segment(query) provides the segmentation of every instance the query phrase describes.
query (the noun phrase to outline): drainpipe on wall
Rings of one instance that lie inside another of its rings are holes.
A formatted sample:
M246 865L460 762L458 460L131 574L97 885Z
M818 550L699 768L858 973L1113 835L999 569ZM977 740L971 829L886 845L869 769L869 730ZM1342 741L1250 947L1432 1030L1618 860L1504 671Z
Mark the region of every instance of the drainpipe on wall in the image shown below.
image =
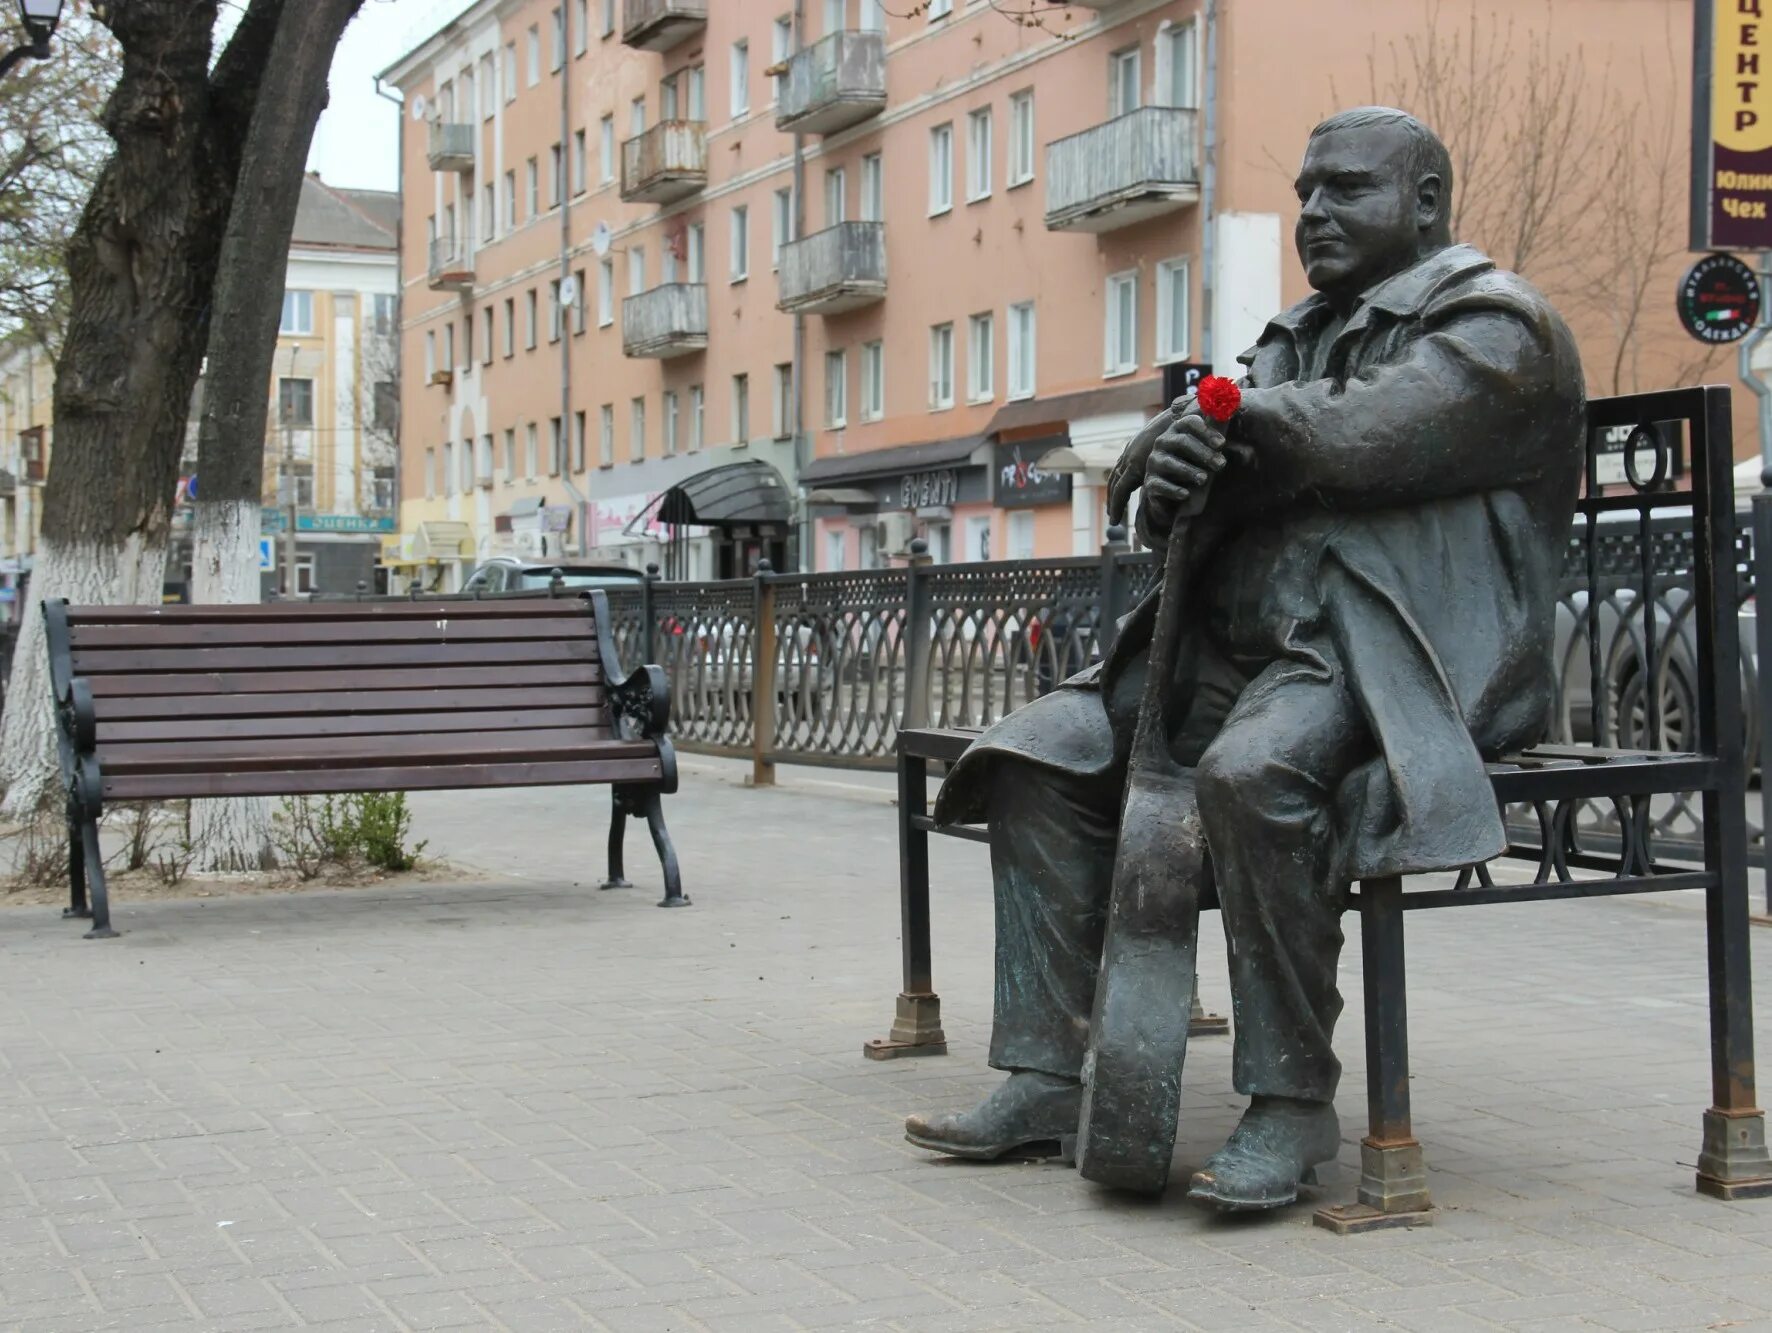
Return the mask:
M1202 324L1200 360L1216 370L1213 353L1215 316L1215 274L1216 242L1215 233L1217 78L1218 0L1206 0L1204 15L1206 51L1203 93L1204 124L1201 202L1202 232Z
M396 530L403 546L404 533L399 533L403 472L403 450L404 444L402 399L404 391L402 374L403 368L404 183L405 103L402 96L388 92L382 87L381 75L374 77L375 93L397 107L397 179L400 187L396 193L396 301L393 333L395 401L393 468L393 488Z
M810 441L805 429L805 353L806 317L803 311L796 310L793 323L792 380L793 447L798 518L798 570L808 572L813 568L812 526L806 501L806 489L800 480L810 459ZM797 241L804 236L805 192L804 135L796 130L794 137L792 179L793 183L792 240ZM795 0L790 60L804 49L804 0Z
M555 309L560 324L561 392L559 476L577 506L577 554L584 555L589 551L588 500L571 478L572 449L574 440L571 408L570 327L565 304L557 299ZM571 58L566 49L565 12L562 8L562 24L560 120L560 161L558 186L560 193L560 282L562 292L571 275L571 250L570 227L572 190L570 140L570 104ZM574 305L585 300L585 293L577 292Z

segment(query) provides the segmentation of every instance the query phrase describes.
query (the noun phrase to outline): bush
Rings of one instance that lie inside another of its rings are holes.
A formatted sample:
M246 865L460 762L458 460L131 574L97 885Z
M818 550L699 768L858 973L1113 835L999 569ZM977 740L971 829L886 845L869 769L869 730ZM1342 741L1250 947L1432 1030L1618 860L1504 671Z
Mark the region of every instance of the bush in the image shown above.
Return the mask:
M406 846L412 821L404 792L368 792L324 797L317 801L304 797L284 798L273 822L273 840L285 861L304 880L315 878L330 866L351 867L364 864L385 871L411 870L427 843Z

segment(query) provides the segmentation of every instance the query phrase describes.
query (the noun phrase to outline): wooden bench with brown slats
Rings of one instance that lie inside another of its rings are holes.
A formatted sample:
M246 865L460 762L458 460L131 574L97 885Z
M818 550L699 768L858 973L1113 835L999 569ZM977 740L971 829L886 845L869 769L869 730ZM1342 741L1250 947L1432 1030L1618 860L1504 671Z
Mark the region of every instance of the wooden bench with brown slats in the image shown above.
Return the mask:
M687 905L660 800L677 788L676 762L667 731L669 698L662 668L648 665L625 676L617 662L605 595L595 591L580 596L500 600L285 603L239 606L69 606L64 600L44 603L70 839L70 916L93 920L87 938L113 937L96 826L106 801L590 784L613 786L607 887L623 886L622 845L627 815L645 818L663 866L666 906Z

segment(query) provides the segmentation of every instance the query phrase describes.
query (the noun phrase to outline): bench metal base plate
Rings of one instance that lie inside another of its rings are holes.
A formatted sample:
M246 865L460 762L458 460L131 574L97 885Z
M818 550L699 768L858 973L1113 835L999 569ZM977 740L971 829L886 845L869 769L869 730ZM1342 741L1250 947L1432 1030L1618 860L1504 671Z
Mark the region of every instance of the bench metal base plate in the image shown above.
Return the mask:
M1377 1230L1431 1225L1435 1216L1432 1207L1415 1211L1386 1212L1365 1203L1321 1207L1313 1216L1314 1225L1340 1235L1351 1235Z
M863 1045L863 1053L866 1058L882 1061L904 1057L946 1055L948 1051L945 1040L936 1042L899 1042L886 1037L866 1040Z
M864 1041L863 1053L868 1059L885 1060L909 1056L944 1055L948 1052L945 1034L941 1026L939 996L932 994L911 994L901 992L897 998L895 1021L887 1038Z

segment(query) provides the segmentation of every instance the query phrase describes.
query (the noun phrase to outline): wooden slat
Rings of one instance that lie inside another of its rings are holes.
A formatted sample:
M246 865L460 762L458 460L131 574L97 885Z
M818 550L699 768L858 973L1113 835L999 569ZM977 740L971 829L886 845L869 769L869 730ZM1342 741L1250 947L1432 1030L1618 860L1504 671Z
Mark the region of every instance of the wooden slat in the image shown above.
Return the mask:
M70 625L182 623L264 621L299 619L350 621L455 618L558 617L587 617L589 601L567 597L550 599L419 602L404 601L295 603L287 602L233 606L70 606Z
M304 668L431 667L452 665L533 664L557 662L597 662L597 644L590 639L434 644L361 644L305 647L113 649L74 651L73 674L88 677L124 673L131 674L275 670Z
M661 760L655 755L641 758L611 758L585 761L383 767L300 771L220 772L121 776L103 779L103 797L108 800L264 795L304 795L361 791L399 791L660 781L663 775Z
M519 709L534 712L579 706L603 708L603 686L595 683L576 684L520 686L516 688L402 689L351 691L324 690L291 693L195 694L120 697L106 696L94 700L102 739L106 725L146 719L169 719L163 724L184 727L201 724L206 719L292 716L313 719L331 715L418 712L442 719L451 716L451 710ZM509 672L496 673L499 683L508 683ZM401 673L399 682L410 683L410 674Z
M443 616L430 619L322 621L317 620L153 623L148 624L75 626L69 637L76 656L93 649L123 649L263 646L280 647L329 643L350 644L412 642L447 643L498 640L547 640L589 638L596 633L592 618L460 619Z
M514 708L495 711L431 711L235 717L207 717L160 720L99 722L96 737L101 763L111 744L147 741L196 741L256 737L389 736L413 733L520 730L541 727L609 727L612 719L606 706L544 708Z
M174 675L102 676L88 678L95 700L104 697L169 695L222 696L246 693L436 689L462 689L474 687L593 685L601 681L601 669L592 663L559 663L536 666L467 666L398 670L329 670L195 673ZM108 715L105 706L98 707L101 716Z
M547 757L561 760L642 755L657 750L654 743L615 740L604 726L462 733L224 739L203 741L114 743L99 755L101 774L118 776L154 772L190 772L208 769L251 770L378 766L401 763L444 763L509 762Z

